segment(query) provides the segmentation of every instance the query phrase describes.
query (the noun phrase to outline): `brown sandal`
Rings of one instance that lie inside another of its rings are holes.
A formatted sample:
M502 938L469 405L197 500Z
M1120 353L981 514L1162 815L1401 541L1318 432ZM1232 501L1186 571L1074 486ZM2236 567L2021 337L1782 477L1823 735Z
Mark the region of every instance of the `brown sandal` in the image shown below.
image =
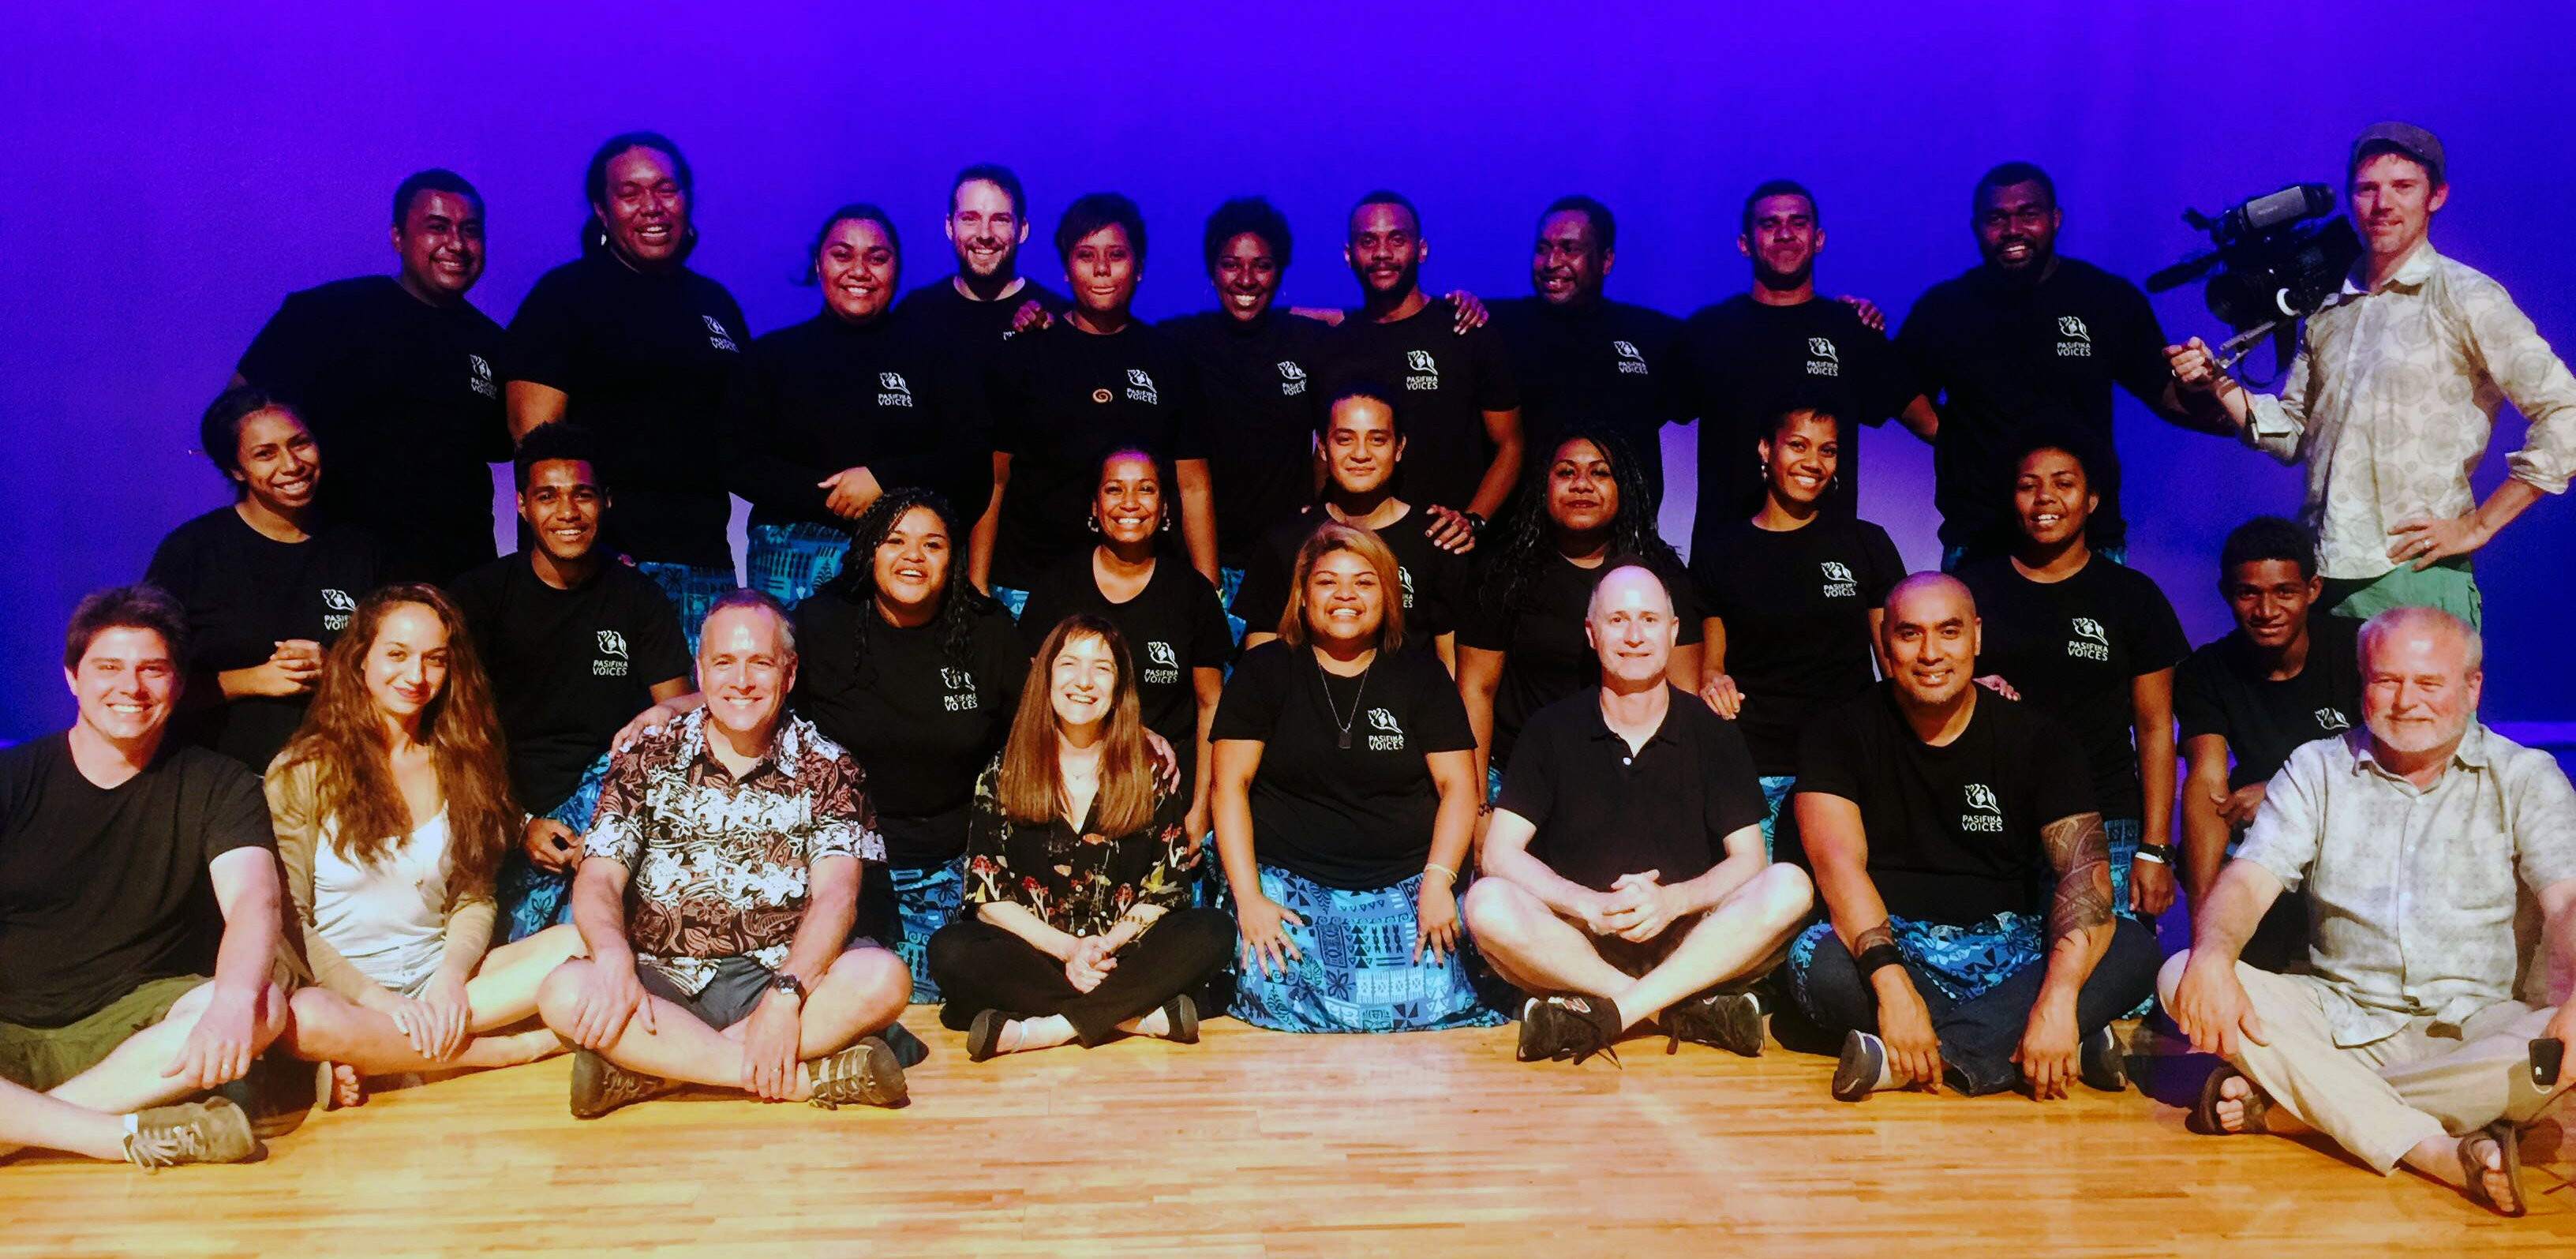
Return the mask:
M2523 1191L2517 1126L2510 1119L2500 1119L2459 1139L2457 1152L2464 1178L2463 1192L2473 1202L2509 1218L2520 1218L2527 1214L2527 1205ZM2489 1196L2485 1186L2485 1176L2490 1172L2479 1152L2479 1146L2489 1143L2496 1145L2501 1155L2501 1168L2510 1188L2510 1202L2499 1202Z
M2221 1063L2205 1079L2193 1109L2186 1118L2186 1130L2199 1135L2259 1135L2268 1133L2266 1117L2274 1102L2262 1089L2248 1081L2250 1091L2240 1102L2244 1109L2242 1126L2232 1132L2221 1125L2216 1114L2216 1107L2223 1101L2222 1088L2230 1079L2243 1078L2242 1073L2231 1065Z

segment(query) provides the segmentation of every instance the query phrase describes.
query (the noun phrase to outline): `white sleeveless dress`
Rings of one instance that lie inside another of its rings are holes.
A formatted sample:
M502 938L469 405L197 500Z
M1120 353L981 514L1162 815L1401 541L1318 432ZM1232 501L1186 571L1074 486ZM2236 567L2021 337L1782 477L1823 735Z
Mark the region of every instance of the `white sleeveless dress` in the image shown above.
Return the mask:
M369 864L358 865L341 855L327 830L316 849L313 872L315 924L320 936L362 972L397 995L418 996L435 973L443 955L449 876L450 834L444 809Z

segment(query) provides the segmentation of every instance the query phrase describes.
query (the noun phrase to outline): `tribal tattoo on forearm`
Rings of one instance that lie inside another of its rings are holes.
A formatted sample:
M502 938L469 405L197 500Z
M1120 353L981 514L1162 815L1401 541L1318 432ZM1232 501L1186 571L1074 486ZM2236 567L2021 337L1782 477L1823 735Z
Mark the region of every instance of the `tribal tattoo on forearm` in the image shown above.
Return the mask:
M2107 834L2098 811L2070 816L2041 827L2041 837L2048 860L2059 876L2050 910L2050 937L2053 941L2112 921L2112 888Z

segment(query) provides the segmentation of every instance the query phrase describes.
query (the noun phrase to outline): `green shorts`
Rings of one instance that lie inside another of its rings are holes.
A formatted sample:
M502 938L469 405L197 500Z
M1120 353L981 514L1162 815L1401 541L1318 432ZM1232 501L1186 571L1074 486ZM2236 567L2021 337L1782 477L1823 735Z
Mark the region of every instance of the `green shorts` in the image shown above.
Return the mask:
M97 1064L133 1035L160 1022L181 996L211 981L206 977L190 975L148 981L86 1017L60 1028L36 1028L0 1021L0 1077L38 1092L47 1092Z
M2323 599L2332 614L2363 621L2382 611L2401 606L2425 606L2447 612L2474 629L2481 628L2482 598L2473 574L2470 556L2452 556L2420 572L2404 564L2375 579L2330 578L2325 581Z

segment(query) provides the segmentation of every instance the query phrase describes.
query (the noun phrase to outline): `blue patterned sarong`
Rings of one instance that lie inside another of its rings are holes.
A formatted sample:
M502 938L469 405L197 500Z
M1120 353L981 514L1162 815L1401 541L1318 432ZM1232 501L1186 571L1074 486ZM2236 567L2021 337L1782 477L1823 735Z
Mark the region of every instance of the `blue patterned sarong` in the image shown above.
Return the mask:
M1888 920L1897 945L1913 977L1958 1002L1974 1000L2021 970L2040 961L2045 953L2041 918L2009 910L1970 924L1927 923L1891 916ZM1831 922L1820 922L1803 931L1790 947L1790 966L1801 975L1813 965L1816 947L1834 930Z
M1020 618L1030 597L1030 590L995 585L990 588L990 595L1003 606L1015 621Z
M496 879L499 943L512 943L571 920L568 894L572 880L570 873L558 874L539 871L519 846L515 845L506 853ZM606 776L609 758L605 752L586 768L570 796L543 816L569 827L577 838L586 833Z
M839 573L852 541L846 530L832 525L805 522L756 524L749 527L746 567L749 587L767 594L792 609Z
M881 941L897 953L913 977L912 1004L936 1004L942 999L927 970L926 951L930 935L957 918L962 910L962 878L965 858L961 858L932 867L887 869L886 876L896 899L894 940Z
M1245 968L1237 947L1236 996L1229 1013L1252 1025L1286 1032L1399 1032L1499 1025L1504 1016L1480 1003L1473 985L1463 926L1460 934L1462 954L1438 962L1411 960L1418 928L1415 906L1422 875L1387 889L1355 891L1328 888L1273 867L1261 866L1257 872L1263 894L1304 921L1283 928L1301 955L1277 973L1265 975L1258 964Z
M1766 861L1778 861L1775 834L1783 811L1794 792L1795 775L1764 775L1757 779L1766 801L1766 814L1760 825L1764 844Z
M1225 619L1229 627L1232 642L1238 644L1242 643L1247 627L1247 623L1232 613L1231 607L1240 590L1246 575L1245 568L1220 566L1218 590L1219 605L1224 611Z
M688 653L694 662L704 620L716 601L739 586L732 569L648 561L635 564L636 571L652 580L672 602L680 620Z

